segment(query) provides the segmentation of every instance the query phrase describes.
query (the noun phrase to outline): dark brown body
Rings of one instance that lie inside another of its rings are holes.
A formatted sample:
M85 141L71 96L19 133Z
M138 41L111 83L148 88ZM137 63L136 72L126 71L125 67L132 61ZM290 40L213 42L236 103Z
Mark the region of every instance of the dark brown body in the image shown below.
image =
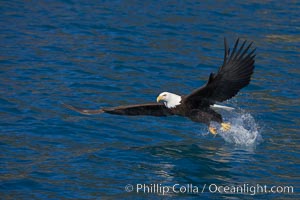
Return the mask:
M218 113L209 107L199 108L191 108L184 104L183 104L170 109L173 114L181 116L190 118L193 121L201 123L205 123L205 124L209 125L210 122L213 121L220 123L222 123L222 116Z

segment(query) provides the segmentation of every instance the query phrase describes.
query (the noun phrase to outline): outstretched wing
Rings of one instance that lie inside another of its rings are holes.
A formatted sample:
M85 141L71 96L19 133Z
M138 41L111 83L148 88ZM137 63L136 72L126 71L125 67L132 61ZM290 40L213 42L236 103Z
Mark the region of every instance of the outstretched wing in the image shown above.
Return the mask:
M130 116L139 115L143 115L162 116L166 116L173 115L170 109L166 108L164 105L155 103L151 103L153 104L142 104L123 106L113 107L109 108L105 108L94 110L84 109L72 106L72 105L63 104L65 107L80 113L82 114L89 115L105 113L120 115L132 115Z
M254 68L255 48L249 54L248 52L252 45L252 42L245 47L247 41L245 40L239 48L239 40L238 38L233 49L231 53L228 47L226 39L224 39L225 51L223 65L221 66L216 74L211 73L209 77L208 82L203 86L195 90L184 98L184 102L190 104L194 107L205 106L213 105L216 101L221 102L231 98L235 96L239 91L241 89L249 84Z

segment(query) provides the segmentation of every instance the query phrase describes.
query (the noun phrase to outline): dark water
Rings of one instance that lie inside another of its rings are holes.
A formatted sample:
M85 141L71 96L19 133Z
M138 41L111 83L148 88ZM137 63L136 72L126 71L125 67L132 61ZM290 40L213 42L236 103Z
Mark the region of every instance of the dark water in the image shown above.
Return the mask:
M0 192L1 199L165 199L173 198L188 199L204 198L219 199L299 199L300 176L299 137L300 73L299 63L300 41L300 1L253 1L249 3L237 1L224 2L172 1L66 1L0 1L1 68L0 75L0 130ZM238 108L232 113L224 113L225 118L234 125L231 132L214 137L208 134L206 126L178 117L163 118L114 116L106 114L95 116L84 116L68 110L61 106L61 102L89 108L94 108L155 101L157 95L163 91L185 94L204 83L211 71L216 71L223 59L223 37L227 37L231 44L238 37L254 41L257 48L256 69L251 84L226 104ZM225 186L242 185L293 186L293 194L287 192L251 194L210 193L208 186L213 184ZM124 188L128 184L140 184L168 186L192 184L200 188L198 193L186 193L150 194L142 192L126 192Z

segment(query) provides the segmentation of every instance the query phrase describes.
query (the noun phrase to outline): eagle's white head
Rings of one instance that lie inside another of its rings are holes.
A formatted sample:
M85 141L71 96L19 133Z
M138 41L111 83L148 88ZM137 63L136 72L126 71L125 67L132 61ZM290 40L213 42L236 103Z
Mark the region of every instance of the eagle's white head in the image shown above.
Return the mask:
M157 102L163 102L166 107L168 108L172 108L176 107L176 106L181 104L181 100L182 100L181 96L168 92L162 92L157 98Z

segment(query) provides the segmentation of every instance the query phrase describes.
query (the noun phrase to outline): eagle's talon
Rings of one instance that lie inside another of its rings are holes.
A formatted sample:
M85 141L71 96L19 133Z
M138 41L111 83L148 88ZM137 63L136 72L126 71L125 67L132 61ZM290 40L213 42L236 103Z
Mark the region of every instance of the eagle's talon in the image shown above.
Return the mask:
M217 129L214 127L209 126L209 132L214 135L218 134L217 133Z
M221 127L222 125L221 130L224 131L228 131L232 128L231 127L230 123L221 123Z

